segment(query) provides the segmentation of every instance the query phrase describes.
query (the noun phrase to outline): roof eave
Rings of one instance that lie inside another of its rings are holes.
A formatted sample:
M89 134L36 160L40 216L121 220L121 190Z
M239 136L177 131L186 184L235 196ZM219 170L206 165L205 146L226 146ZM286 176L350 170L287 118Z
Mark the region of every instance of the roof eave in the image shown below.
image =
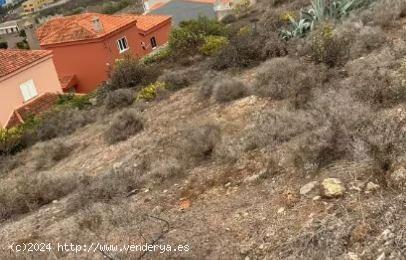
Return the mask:
M47 60L52 58L53 56L53 54L51 53L23 67L3 76L0 76L0 82L4 81L14 76L39 64Z

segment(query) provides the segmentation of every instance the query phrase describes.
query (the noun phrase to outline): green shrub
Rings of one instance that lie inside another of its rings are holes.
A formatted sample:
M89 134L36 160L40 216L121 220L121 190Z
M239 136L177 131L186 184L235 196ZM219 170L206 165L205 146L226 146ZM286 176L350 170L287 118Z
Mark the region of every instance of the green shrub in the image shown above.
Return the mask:
M114 144L118 142L123 141L143 130L144 126L143 125L143 121L140 115L138 110L134 109L128 109L115 116L111 124L105 133L105 140L110 144Z
M204 38L204 43L200 48L200 52L205 55L209 56L213 56L216 54L228 45L228 40L226 37L220 36L215 36L209 35Z
M76 109L76 108L81 110L86 108L91 105L90 98L88 95L65 94L64 94L60 95L58 101L57 100L57 105L61 107L70 108Z
M0 49L7 49L8 47L8 43L6 42L0 42Z
M123 58L117 61L113 70L111 77L111 90L123 88L131 88L133 87L140 88L140 85L145 85L151 83L155 81L158 75L159 71L156 70L156 67L152 68L144 64L137 59L129 55L125 55Z
M17 151L22 148L23 145L22 140L22 136L23 132L21 127L13 127L15 128L7 129L0 129L0 155L4 155L11 154Z
M167 89L167 85L163 82L154 82L156 83L152 83L146 87L143 88L138 94L136 98L138 100L142 100L149 101L155 99L159 93L159 92L164 90Z
M149 65L153 64L158 63L169 58L172 54L170 48L162 48L164 49L160 49L153 53L144 57L142 60L142 61L145 65Z
M346 61L347 51L347 44L344 40L337 37L333 34L333 28L330 24L325 24L317 31L315 33L311 40L311 58L317 63L323 63L331 67L338 65L341 65L342 61Z
M102 13L105 14L113 14L125 8L131 4L132 3L128 0L120 0L122 1L114 2L109 2L103 5Z
M226 27L222 23L215 20L211 20L205 17L200 17L195 20L185 21L181 22L178 28L172 30L169 41L169 47L172 52L173 53L178 56L183 56L189 54L194 54L204 42L204 37L209 36L227 36L227 31Z
M219 70L223 70L229 68L245 68L257 64L261 61L265 60L266 58L264 55L262 41L261 37L257 35L250 34L246 35L238 35L232 38L227 48L223 48L215 58L212 65L214 69Z

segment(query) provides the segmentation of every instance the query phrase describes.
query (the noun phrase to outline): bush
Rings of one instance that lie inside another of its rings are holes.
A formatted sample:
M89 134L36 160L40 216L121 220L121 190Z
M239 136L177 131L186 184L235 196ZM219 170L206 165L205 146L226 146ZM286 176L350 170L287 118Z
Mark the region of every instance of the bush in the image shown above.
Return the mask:
M148 65L150 65L158 63L169 58L172 54L171 50L168 48L164 48L158 50L153 53L148 55L143 58L142 59L143 64Z
M105 133L105 140L110 144L114 144L118 142L123 141L136 134L143 130L143 122L138 110L132 109L130 108L116 115L113 120L111 124Z
M0 42L0 49L7 49L8 47L8 43L6 42Z
M7 219L13 216L26 213L35 210L44 205L69 194L75 190L81 180L81 176L76 173L35 172L26 172L22 171L17 175L2 180L4 185L0 185L0 219Z
M215 20L211 20L206 17L200 17L195 20L185 21L181 22L178 28L173 29L170 35L169 42L169 47L172 53L180 57L185 55L194 54L204 42L204 37L211 36L226 36L227 32L226 27L221 23Z
M218 75L220 74L212 71L209 71L204 75L202 80L199 83L199 89L198 94L200 98L209 98L212 96L213 92L213 87L215 83L223 77L223 75Z
M62 142L62 141L57 140L42 144L39 144L35 151L34 157L36 161L36 170L48 169L55 165L58 162L66 158L70 154L73 149L73 147Z
M209 35L211 36L206 36L204 39L204 43L200 48L200 52L205 55L209 56L213 56L219 52L228 45L228 40L226 37L220 36L215 36Z
M187 129L181 133L182 138L177 144L177 154L180 160L186 163L187 165L201 162L210 159L215 150L216 146L221 140L221 133L219 128L214 125L209 124L204 126L195 127Z
M23 145L22 134L23 134L22 129L18 127L13 127L15 128L7 129L0 129L0 156L3 155L13 154L14 153L21 149Z
M113 90L123 88L140 88L139 84L140 85L145 85L151 83L155 81L158 75L159 71L148 66L144 64L137 59L130 56L124 56L123 59L119 60L116 64L112 73L111 78L111 89Z
M363 12L361 16L364 22L383 27L389 27L393 26L396 20L405 16L406 12L406 3L402 0L385 0L381 1L377 1L373 8Z
M268 38L264 38L258 35L249 33L247 34L238 35L232 38L227 48L222 49L219 54L215 58L212 67L217 70L223 70L229 68L246 68L255 65L268 58L283 56L287 54L286 45L277 37L275 35ZM263 42L267 42L264 48Z
M58 101L57 100L57 105L61 107L74 109L76 108L81 110L86 108L90 106L91 104L89 95L85 95L67 94L62 94L64 95L60 95Z
M186 68L188 69L176 70L165 70L162 74L158 79L159 82L164 82L167 86L168 89L173 90L178 90L187 87L193 83L193 82L197 82L201 77L201 68Z
M131 105L134 101L135 96L134 91L133 89L119 89L108 93L104 101L104 103L107 109L123 108L124 107Z
M57 110L46 113L42 116L39 125L35 129L35 134L31 138L36 138L42 141L53 139L53 138L68 135L72 133L78 129L90 123L95 122L96 118L93 110L86 110L60 109L62 110Z
M248 94L248 90L246 86L245 86L243 82L230 78L223 78L214 84L213 91L213 96L216 101L221 102L227 102L238 99L247 95Z
M348 43L343 39L334 35L332 26L328 24L325 24L318 30L314 32L311 41L311 59L317 63L323 63L331 67L341 65L345 62L348 55L347 46Z
M142 89L141 90L137 95L136 99L138 100L142 100L149 101L155 99L161 93L167 89L168 87L165 83L157 81L158 82L153 83Z
M289 98L293 98L296 106L301 106L305 105L311 96L312 89L321 87L326 79L326 70L321 66L317 66L310 64L304 64L297 60L290 58L275 58L264 64L256 76L255 89L257 95L264 97L269 97L277 100L281 100Z

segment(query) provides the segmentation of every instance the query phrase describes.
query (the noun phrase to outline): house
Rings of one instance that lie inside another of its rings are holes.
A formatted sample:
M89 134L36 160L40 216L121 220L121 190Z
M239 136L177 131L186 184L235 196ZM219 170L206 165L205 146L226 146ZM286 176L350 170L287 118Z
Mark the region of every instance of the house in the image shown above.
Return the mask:
M54 2L54 0L28 0L22 3L23 13L21 14L25 15L33 13L38 11L44 7L46 5L50 4Z
M160 46L167 43L171 27L171 17L160 15L132 15L128 14L120 15L109 15L94 13L86 13L78 15L56 18L47 22L37 29L37 35L42 49L53 51L56 68L63 84L64 91L74 91L80 93L88 93L96 89L102 82L107 80L110 72L117 59L124 54L128 54L140 57L144 56Z
M202 16L212 19L216 19L216 13L214 9L214 4L215 0L174 0L170 1L164 0L154 1L154 3L149 3L154 0L144 0L144 8L146 9L146 13L160 15L167 15L172 16L174 26L178 26L180 22L195 19Z
M18 21L16 20L12 21L8 21L0 24L0 35L11 34L19 32L20 28L19 29Z
M62 91L52 58L52 52L41 50L34 51L18 50L0 50L0 128L7 128L21 123L31 115L39 113L49 108L56 102L58 95Z

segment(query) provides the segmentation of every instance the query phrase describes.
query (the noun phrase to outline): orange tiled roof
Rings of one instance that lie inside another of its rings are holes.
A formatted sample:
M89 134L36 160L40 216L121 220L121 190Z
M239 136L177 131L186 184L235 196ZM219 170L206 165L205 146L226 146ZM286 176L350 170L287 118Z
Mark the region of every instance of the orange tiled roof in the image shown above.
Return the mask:
M122 28L132 23L137 22L137 27L143 31L148 31L161 23L171 19L169 16L157 15L152 15L140 16L127 14L123 15L108 15L96 13L86 13L82 14L52 19L37 29L37 35L41 45L70 42L101 38ZM93 25L93 20L96 16L98 18L103 28L101 31L96 31Z
M23 105L20 107L15 109L10 119L6 124L5 128L10 128L19 125L32 116L40 114L48 110L54 106L58 99L58 94L54 93L44 93L44 94Z
M39 50L28 51L26 50L4 49L0 49L0 77L2 77L12 73L37 61L53 53L51 51Z

